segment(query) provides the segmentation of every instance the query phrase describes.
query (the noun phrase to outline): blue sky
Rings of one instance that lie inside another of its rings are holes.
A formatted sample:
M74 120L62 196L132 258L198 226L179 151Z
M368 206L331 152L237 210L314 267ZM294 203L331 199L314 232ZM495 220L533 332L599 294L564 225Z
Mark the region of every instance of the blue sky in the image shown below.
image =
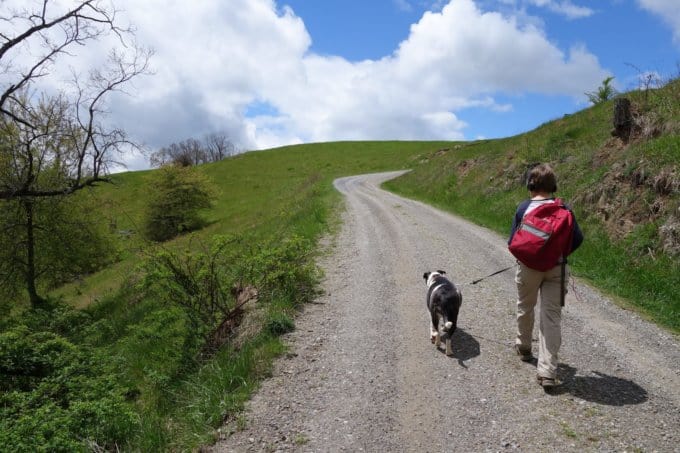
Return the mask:
M680 43L673 43L674 28L665 22L662 15L644 8L638 1L574 1L572 5L582 5L590 10L585 17L571 17L531 3L487 1L476 2L480 8L490 11L531 15L541 22L546 38L562 49L581 44L597 57L601 66L615 78L615 86L622 91L633 89L639 85L641 73L654 72L663 80L680 73ZM408 38L410 25L417 22L426 11L438 11L449 2L393 0L377 0L369 2L360 0L331 1L287 0L286 4L303 19L312 39L310 51L322 55L341 56L349 60L379 59L394 52L400 42ZM497 94L499 102L513 104L513 112L490 112L484 108L471 108L460 111L458 116L469 125L465 129L465 139L504 137L527 131L547 121L581 109L588 105L585 98L575 99L571 96L545 96L523 91ZM680 11L680 0L675 0L676 8Z
M680 75L680 0L144 0L113 0L121 11L118 18L135 26L138 43L154 49L153 74L138 79L126 90L130 95L113 97L109 106L110 121L126 130L130 137L151 151L178 141L217 132L225 133L242 152L291 144L343 140L468 140L503 137L528 131L545 122L587 107L586 91L595 91L605 77L614 76L614 85L623 92L637 87L640 76L650 73L659 81ZM105 47L115 41L102 39L100 49L89 44L62 67L66 79L72 68L85 72L106 52ZM131 170L148 167L148 160L140 154L123 157ZM2 4L41 7L41 0L4 0ZM59 68L54 68L52 81L59 78ZM62 2L48 3L54 9Z
M597 0L573 2L591 10L584 17L573 17L553 11L549 8L532 5L543 2L525 2L477 1L477 5L484 11L497 11L510 15L515 15L521 12L543 23L542 27L547 38L563 50L580 42L598 57L602 65L622 74L636 75L626 63L632 63L644 69L669 69L675 73L680 56L680 41L673 45L673 35L680 32L677 23L680 19L680 3L674 0L662 0L647 2L631 0ZM664 14L642 7L644 3L666 4L669 11L675 9L675 17L664 18ZM399 14L411 21L416 21L427 9L414 7L409 14ZM296 8L303 14L305 1L300 1ZM677 22L675 28L664 20ZM317 43L313 43L312 47L325 44L321 40ZM395 0L385 0L383 4L395 3ZM360 5L360 1L350 2ZM551 2L567 4L571 2ZM296 2L287 2L292 5Z

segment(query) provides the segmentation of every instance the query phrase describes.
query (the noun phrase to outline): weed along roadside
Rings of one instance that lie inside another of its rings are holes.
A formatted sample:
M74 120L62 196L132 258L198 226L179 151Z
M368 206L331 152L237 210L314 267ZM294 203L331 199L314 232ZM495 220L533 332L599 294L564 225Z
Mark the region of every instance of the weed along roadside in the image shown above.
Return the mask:
M528 163L549 161L560 176L561 197L573 205L587 240L570 261L575 274L616 297L620 302L676 334L680 331L680 138L680 79L652 92L627 94L640 113L640 122L652 114L660 122L653 133L638 133L625 142L610 135L613 103L603 103L512 138L469 142L342 142L301 145L247 153L195 168L214 187L215 199L201 211L202 227L159 244L145 240L142 227L155 171L120 174L92 194L110 222L116 249L115 263L50 291L50 305L33 311L18 301L12 305L12 315L0 321L0 368L4 374L0 411L0 445L16 445L18 450L78 450L94 448L147 451L192 450L213 443L224 420L237 420L246 400L271 373L273 360L288 350L280 336L293 330L299 309L322 291L317 263L322 237L339 232L343 199L331 182L342 176L408 169L412 171L384 185L390 190L452 212L505 235L515 208L524 195L522 179ZM238 297L250 287L258 294L239 306Z
M117 261L95 273L55 289L50 294L51 303L38 310L30 310L17 299L12 316L0 322L0 361L3 374L14 377L3 381L3 404L0 410L0 443L22 452L42 449L76 451L91 445L97 448L150 451L191 450L210 442L224 419L237 413L259 382L269 374L272 359L286 351L278 336L292 329L297 309L316 295L318 277L315 263L317 239L337 222L334 209L339 198L329 182L337 175L401 167L423 152L442 143L362 143L356 142L300 146L246 154L195 168L214 185L215 199L199 212L201 226L162 243L151 243L143 236L145 216L157 170L116 175L113 183L91 193L106 214L116 246ZM237 294L251 286L258 294L239 307ZM50 388L68 389L55 396Z

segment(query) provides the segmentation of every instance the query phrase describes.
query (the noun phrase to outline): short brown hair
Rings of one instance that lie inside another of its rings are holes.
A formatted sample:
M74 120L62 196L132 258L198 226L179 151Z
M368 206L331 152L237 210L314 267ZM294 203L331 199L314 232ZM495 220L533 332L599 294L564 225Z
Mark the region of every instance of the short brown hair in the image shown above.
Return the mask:
M528 190L534 192L547 192L552 193L557 191L556 176L551 166L547 164L539 164L536 165L528 171L526 181Z

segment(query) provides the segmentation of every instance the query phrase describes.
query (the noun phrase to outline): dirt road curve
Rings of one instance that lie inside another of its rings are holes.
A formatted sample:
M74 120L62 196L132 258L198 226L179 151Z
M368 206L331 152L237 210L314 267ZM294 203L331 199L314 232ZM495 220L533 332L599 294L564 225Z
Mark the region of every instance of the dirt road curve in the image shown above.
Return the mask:
M378 185L396 173L342 178L334 184L347 197L343 228L321 264L326 270L325 295L306 309L297 322L297 330L287 337L291 353L277 362L273 377L265 382L240 420L224 427L214 451L386 452L613 451L680 452L680 347L677 339L630 313L617 308L596 292L577 282L570 290L563 316L563 342L559 377L565 384L548 395L535 382L535 364L522 363L513 354L515 289L512 270L471 286L471 281L513 263L502 237L448 214L380 190ZM454 358L448 358L429 342L423 271L443 269L462 287L463 301L458 330L454 336Z

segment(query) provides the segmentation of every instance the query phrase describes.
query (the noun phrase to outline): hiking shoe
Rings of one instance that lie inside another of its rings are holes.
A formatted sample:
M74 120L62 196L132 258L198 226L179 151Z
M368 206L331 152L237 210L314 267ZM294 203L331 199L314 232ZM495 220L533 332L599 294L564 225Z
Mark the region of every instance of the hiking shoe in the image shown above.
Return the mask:
M557 379L553 378L545 377L541 376L537 376L537 381L539 385L545 389L549 389L554 387L559 384L558 383Z
M533 360L534 358L530 349L526 350L522 348L520 348L520 346L516 344L514 347L516 353L520 358L521 361L525 362L529 362Z

